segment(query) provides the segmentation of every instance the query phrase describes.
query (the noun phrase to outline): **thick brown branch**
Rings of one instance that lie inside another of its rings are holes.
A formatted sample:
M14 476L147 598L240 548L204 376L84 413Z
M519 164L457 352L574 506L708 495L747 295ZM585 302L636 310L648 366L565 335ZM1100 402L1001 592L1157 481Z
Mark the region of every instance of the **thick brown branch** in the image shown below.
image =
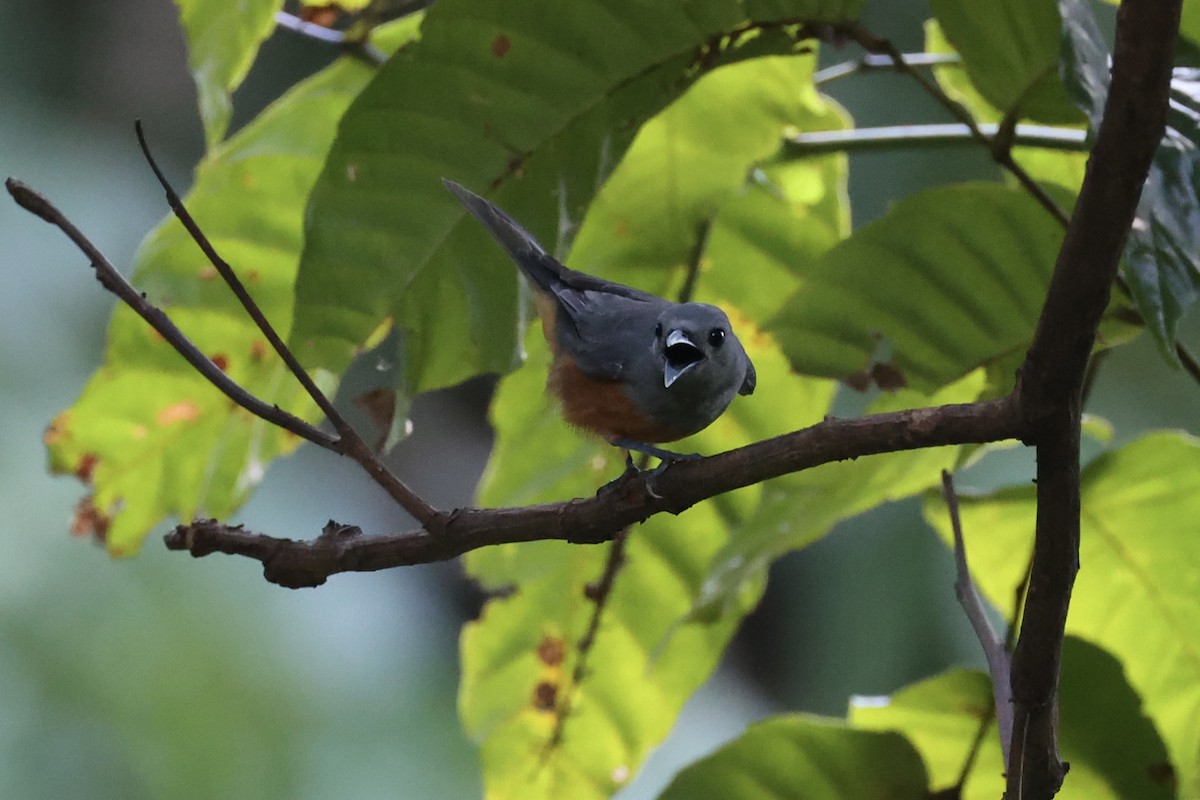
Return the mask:
M1071 592L1078 567L1080 515L1079 421L1077 409L1066 409L1055 423L1055 433L1037 447L1037 473L1038 495L1034 553L1022 625L1012 664L1012 737L1006 798L1049 798L1056 794L1069 766L1060 760L1057 745L1058 710L1057 695L1063 637Z
M1120 9L1110 91L1080 194L1069 223L1030 351L1019 373L1018 389L1025 412L1038 417L1060 406L1080 388L1099 319L1107 306L1122 251L1155 150L1163 137L1174 42L1177 37L1180 0L1123 3Z
M1038 450L1037 512L1034 555L1022 627L1013 658L1014 731L1005 797L1038 800L1056 795L1067 769L1057 750L1057 690L1065 623L1078 562L1080 512L1079 433L1080 394L1099 319L1106 308L1120 257L1154 153L1164 133L1169 82L1180 13L1181 0L1134 0L1120 5L1110 90L1083 186L1068 227L1030 351L1020 369L1015 395Z
M941 406L848 419L829 419L814 426L704 459L674 463L656 479L653 493L649 492L642 475L632 472L594 497L518 508L458 510L447 517L434 534L423 530L376 536L360 535L355 528L335 528L355 535L326 533L312 542L275 538L212 522L181 525L165 537L168 548L189 551L196 557L218 552L253 558L263 562L266 579L287 587L319 586L332 574L349 571L367 571L451 559L468 551L495 544L539 540L562 540L577 543L599 543L611 540L617 531L664 511L678 513L710 497L779 476L836 461L889 452L930 447L1023 438L1019 415L1009 397L977 403Z

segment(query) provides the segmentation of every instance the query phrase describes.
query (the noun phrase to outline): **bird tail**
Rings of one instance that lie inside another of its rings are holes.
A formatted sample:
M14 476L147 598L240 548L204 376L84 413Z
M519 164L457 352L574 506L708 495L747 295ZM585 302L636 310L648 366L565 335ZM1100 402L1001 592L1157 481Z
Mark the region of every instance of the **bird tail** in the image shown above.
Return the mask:
M555 286L561 283L564 267L551 257L529 232L497 206L452 180L443 178L443 183L503 248L518 266L534 283L541 291L553 292Z

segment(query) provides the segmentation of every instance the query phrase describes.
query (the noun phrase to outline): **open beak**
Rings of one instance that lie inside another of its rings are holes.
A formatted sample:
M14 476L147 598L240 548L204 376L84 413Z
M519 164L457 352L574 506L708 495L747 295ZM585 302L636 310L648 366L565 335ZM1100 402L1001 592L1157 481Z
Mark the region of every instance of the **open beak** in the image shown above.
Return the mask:
M683 331L677 329L670 332L665 341L665 353L666 361L664 371L664 381L665 387L669 388L677 379L705 357L703 351L693 343Z

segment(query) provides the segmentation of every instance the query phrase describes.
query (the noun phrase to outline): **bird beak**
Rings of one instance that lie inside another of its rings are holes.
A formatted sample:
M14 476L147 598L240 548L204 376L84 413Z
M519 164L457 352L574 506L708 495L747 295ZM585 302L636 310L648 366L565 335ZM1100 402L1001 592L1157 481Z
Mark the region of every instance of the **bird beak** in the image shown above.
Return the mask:
M677 329L670 332L665 341L665 351L664 385L668 388L682 375L705 357L703 351L682 331Z

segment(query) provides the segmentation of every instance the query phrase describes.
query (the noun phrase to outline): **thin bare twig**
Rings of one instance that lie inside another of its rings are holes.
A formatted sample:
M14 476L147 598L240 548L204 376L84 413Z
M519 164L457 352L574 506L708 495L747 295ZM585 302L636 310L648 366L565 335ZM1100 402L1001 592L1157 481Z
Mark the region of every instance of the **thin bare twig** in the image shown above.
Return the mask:
M968 566L957 498L952 475L944 469L942 473L943 492L948 508L953 534L956 571L955 592L977 637L984 652L992 685L996 719L999 731L1001 747L1006 764L1009 756L1013 721L1012 708L1010 654L1006 648L1004 638L997 634L986 615L982 601L974 584Z
M248 314L296 379L333 425L338 437L330 448L357 461L380 486L406 511L427 527L435 523L442 515L389 470L373 449L335 408L333 403L316 385L261 311L232 268L216 251L167 180L153 158L146 141L140 120L134 122L138 140L145 157L165 193L169 206L192 238L233 292Z
M233 269L218 253L187 210L179 196L167 180L150 151L141 121L135 120L135 129L138 143L147 162L165 193L168 204L185 229L234 294L248 315L316 405L331 421L339 435L343 435L348 426L335 409L333 404L315 384L267 319Z
M129 283L96 247L46 198L20 181L8 177L5 187L20 206L60 229L89 259L102 286L115 295L141 317L202 376L231 400L255 415L325 449L335 449L337 439L307 422L252 395L235 382L192 342L165 314Z
M264 334L333 425L337 434L333 436L303 420L254 396L230 378L215 364L158 308L130 284L89 240L47 199L19 181L9 178L6 183L9 192L20 205L60 229L90 260L102 286L116 295L144 319L206 379L233 401L260 418L285 429L312 443L355 460L403 508L432 530L439 529L446 516L431 506L391 473L371 448L337 412L311 380L269 323L229 266L216 252L152 158L138 122L136 127L140 143L151 167L164 190L169 204L186 229L225 280Z

